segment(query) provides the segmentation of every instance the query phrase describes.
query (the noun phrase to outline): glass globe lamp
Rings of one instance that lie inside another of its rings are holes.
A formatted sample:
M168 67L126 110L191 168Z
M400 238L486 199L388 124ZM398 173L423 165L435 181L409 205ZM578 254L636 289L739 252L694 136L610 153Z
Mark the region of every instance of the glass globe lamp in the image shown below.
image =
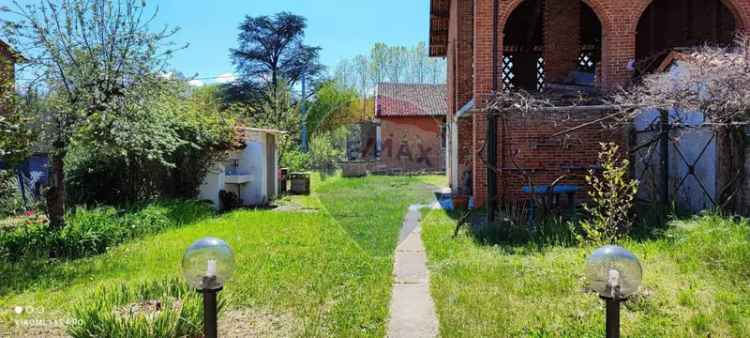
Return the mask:
M188 284L192 287L201 290L218 290L223 288L225 281L230 278L234 270L234 254L232 250L225 241L216 238L208 237L199 240L192 244L186 251L182 260L182 266L183 274Z
M585 275L588 281L590 289L596 291L601 297L613 299L625 299L637 292L641 284L642 276L642 267L637 257L627 250L618 246L610 245L597 249L586 261Z

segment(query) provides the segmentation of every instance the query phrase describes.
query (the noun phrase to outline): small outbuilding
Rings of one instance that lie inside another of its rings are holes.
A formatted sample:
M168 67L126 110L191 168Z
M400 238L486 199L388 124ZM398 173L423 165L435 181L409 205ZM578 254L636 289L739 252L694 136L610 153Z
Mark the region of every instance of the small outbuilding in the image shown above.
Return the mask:
M413 171L417 170L442 171L446 170L446 144L445 121L448 110L446 85L379 83L377 88L375 120L380 124L378 143L378 169L385 170L394 170Z
M270 129L242 128L245 147L231 153L226 160L215 164L206 176L200 188L199 199L211 201L215 209L222 209L226 207L221 197L222 192L235 195L239 200L239 204L243 206L262 206L267 205L279 196L279 191L279 137L284 132Z

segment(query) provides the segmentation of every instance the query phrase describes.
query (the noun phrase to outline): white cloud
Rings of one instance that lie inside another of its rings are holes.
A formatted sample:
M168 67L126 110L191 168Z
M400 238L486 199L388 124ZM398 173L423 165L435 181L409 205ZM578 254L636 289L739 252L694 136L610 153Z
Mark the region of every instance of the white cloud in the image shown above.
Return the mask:
M217 77L216 82L222 84L234 82L238 79L234 73L223 73L225 74L221 74Z
M191 80L187 83L191 86L196 87L200 87L204 86L204 82L200 80Z

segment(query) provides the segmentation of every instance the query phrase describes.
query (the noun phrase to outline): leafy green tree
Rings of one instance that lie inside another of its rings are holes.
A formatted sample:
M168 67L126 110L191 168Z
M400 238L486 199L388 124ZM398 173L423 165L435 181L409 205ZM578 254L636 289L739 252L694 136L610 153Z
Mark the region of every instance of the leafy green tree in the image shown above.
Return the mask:
M232 57L237 70L241 76L242 85L250 92L260 93L272 102L277 95L276 90L281 88L280 84L285 83L290 87L296 85L301 79L304 74L313 80L323 74L324 68L319 62L320 47L304 45L304 37L307 26L306 18L286 12L282 12L272 16L246 17L244 21L240 26L240 33L238 38L239 48L231 50Z
M265 128L281 130L287 132L280 136L279 143L280 156L282 161L287 153L295 149L300 140L300 128L302 120L299 108L294 99L290 88L287 81L283 78L278 81L275 89L267 88L264 95L267 99L263 102L259 103L237 103L230 105L227 111L233 116L239 118L242 123L258 128Z
M315 95L315 100L310 104L307 115L306 123L312 135L317 133L335 130L344 125L356 122L358 118L359 111L358 110L359 97L355 89L345 87L334 81L327 81L318 89Z
M128 106L127 112L112 117L112 122L101 116L82 127L73 139L73 146L66 160L68 165L66 185L73 190L69 195L75 202L118 204L152 198L194 198L203 178L212 165L226 156L226 152L239 146L234 120L219 111L219 105L212 89L192 90L184 80L164 80L142 89L141 100Z
M40 0L22 4L14 0L12 7L3 7L19 20L3 22L3 35L26 57L40 83L53 98L48 114L43 121L46 142L50 144L51 187L47 193L47 204L50 223L54 229L64 226L65 200L65 158L75 134L92 123L98 124L96 130L106 130L107 123L113 133L119 132L116 116L137 114L138 109L130 109L141 102L143 89L160 80L159 76L165 68L167 59L177 47L169 41L178 29L151 30L150 25L156 16L147 13L145 0L68 0L52 1Z
M13 168L14 168L29 155L30 144L32 137L31 131L26 127L25 123L18 114L12 113L12 115L4 116L0 114L0 216L14 213L20 205L17 197L18 193L16 184L14 183L16 179ZM4 107L9 111L7 103Z
M16 179L13 168L17 167L29 154L33 136L31 130L28 126L28 120L17 112L17 97L14 86L15 81L9 76L13 69L12 61L0 55L0 215L14 212L19 204L17 200L18 191L15 183Z

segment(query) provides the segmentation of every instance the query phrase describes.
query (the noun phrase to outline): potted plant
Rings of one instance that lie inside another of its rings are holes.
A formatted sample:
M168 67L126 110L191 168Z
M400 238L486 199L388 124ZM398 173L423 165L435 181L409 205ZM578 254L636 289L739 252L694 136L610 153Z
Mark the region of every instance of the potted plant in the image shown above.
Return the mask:
M452 200L453 208L457 210L464 210L468 208L469 199L469 195L460 194L456 194L452 196Z

